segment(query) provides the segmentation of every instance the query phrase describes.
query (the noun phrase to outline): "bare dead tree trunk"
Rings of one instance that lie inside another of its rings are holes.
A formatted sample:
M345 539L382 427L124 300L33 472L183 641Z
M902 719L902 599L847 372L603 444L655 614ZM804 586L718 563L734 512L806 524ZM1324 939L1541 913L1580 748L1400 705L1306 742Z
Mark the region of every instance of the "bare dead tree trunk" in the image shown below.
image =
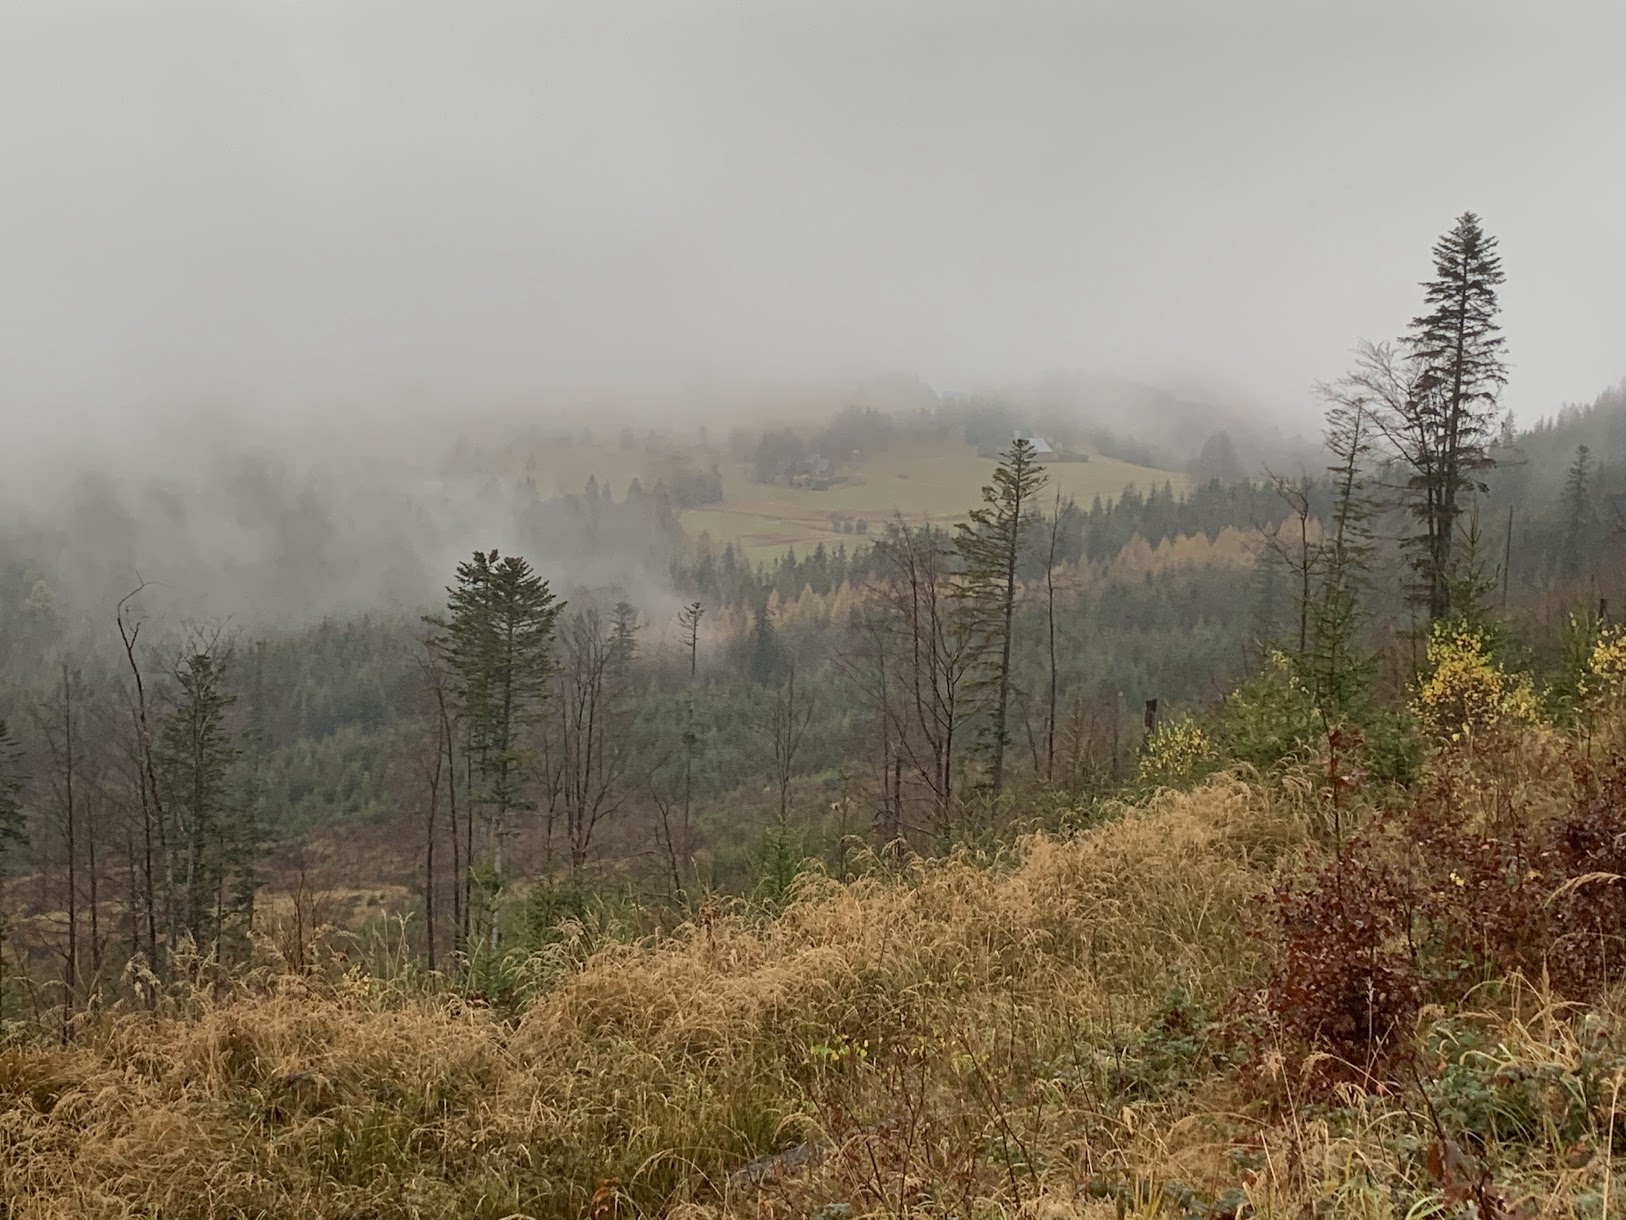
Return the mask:
M903 836L901 813L894 804L894 760L902 757L894 747L894 715L892 703L893 668L889 665L887 644L888 630L880 622L883 613L878 592L868 604L854 609L847 624L851 644L837 651L834 662L856 693L860 702L871 708L872 726L863 736L877 747L873 755L875 803L871 823L880 848L886 849Z
M50 756L50 787L60 821L58 827L63 847L63 903L65 915L65 939L61 955L62 1015L61 1035L64 1041L69 1037L69 1022L78 1005L81 984L80 913L81 866L80 853L80 826L83 804L81 723L83 692L77 674L64 662L60 667L60 686L50 702L38 705L33 713Z
M75 745L74 689L68 666L64 663L61 670L63 697L62 715L63 747L64 821L66 842L68 945L64 968L64 1014L71 1014L75 1006L78 981L78 865L76 844L75 772L76 768Z
M65 662L61 667L61 700L58 725L61 737L52 743L60 786L60 799L65 847L67 940L63 963L63 981L64 993L62 1038L65 1042L68 1036L68 1020L76 1006L78 979L78 887L79 883L76 833L77 814L75 785L77 764L76 747L75 689L71 672Z
M142 727L136 710L132 708L131 715L137 753L137 770L136 783L142 818L142 842L141 863L143 886L141 908L145 917L147 940L147 957L155 970L159 964L157 922L157 883L155 873L155 821L152 798L146 776L143 771Z
M1046 723L1045 775L1047 784L1054 783L1055 744L1057 724L1058 676L1055 606L1055 571L1057 554L1065 512L1070 511L1070 503L1064 508L1059 490L1056 495L1048 546L1046 570L1048 656L1049 666L1048 709Z
M680 617L680 623L687 632L690 657L690 689L687 702L686 725L683 737L684 751L684 782L683 815L685 824L689 824L692 814L693 760L698 739L694 730L694 701L693 688L697 675L698 626L705 612L703 605L698 600L685 608Z
M217 879L215 907L213 919L212 942L215 947L216 969L217 973L223 968L226 951L224 939L224 922L226 906L226 890L227 869L222 865ZM227 828L222 818L215 824L216 856L223 861L227 855Z
M658 818L657 837L664 854L671 888L672 901L682 904L686 897L682 877L682 860L688 855L689 829L686 819L679 827L674 825L673 801L659 789L651 777L650 796L656 808Z
M1505 536L1503 569L1502 574L1502 591L1501 608L1504 615L1507 613L1510 577L1514 519L1514 507L1510 505L1508 511L1508 517Z
M140 924L141 895L138 871L138 856L132 822L127 817L125 823L127 886L127 908L130 942L132 953L140 951L141 943Z
M457 788L455 771L448 771L448 818L452 857L453 950L461 951L465 927L462 884L462 853L459 838L459 828L456 796ZM448 731L442 742L450 769L454 755L454 740Z
M1282 476L1270 475L1275 491L1288 508L1299 536L1295 544L1282 539L1280 525L1261 527L1264 545L1287 569L1296 579L1298 587L1295 595L1297 614L1297 658L1305 658L1309 647L1309 630L1312 601L1312 578L1319 558L1318 549L1313 551L1309 540L1310 498L1311 483L1308 474L1295 481Z
M424 886L426 953L428 969L432 972L436 969L435 849L438 807L442 775L441 767L442 760L437 734L432 775L428 776L429 799L425 825Z
M1308 537L1309 504L1308 481L1306 477L1302 498L1302 508L1298 511L1299 545L1300 558L1298 568L1300 579L1298 645L1298 654L1302 657L1308 652L1312 565Z
M796 671L793 663L788 669L785 685L776 695L769 719L768 729L771 734L775 777L778 794L778 825L781 831L789 827L790 819L790 796L797 756L814 711L814 699L805 697L799 704L796 689Z
M623 703L624 684L631 659L631 637L617 639L596 609L590 607L569 616L559 636L559 660L555 668L561 771L560 789L573 878L579 876L587 864L595 833L601 822L620 808L628 796L627 770L632 758L631 718Z
M419 662L431 699L434 718L434 744L431 764L419 753L420 770L431 794L425 830L425 907L427 960L430 971L435 970L437 959L436 938L438 923L435 902L435 854L439 801L443 785L446 793L452 854L453 951L462 949L464 909L461 888L461 853L458 837L457 787L455 765L455 726L450 704L448 680L432 645L426 642Z
M693 775L694 754L698 743L698 738L694 728L694 696L691 688L686 705L686 722L683 736L684 756L683 816L685 825L690 823L692 815Z
M103 947L101 939L99 909L99 881L97 855L97 818L92 816L92 810L100 812L104 806L99 794L93 794L96 798L86 806L83 822L86 856L87 904L88 908L91 967L92 978L99 984Z
M933 833L943 843L951 837L955 805L960 731L968 719L964 689L979 659L977 639L957 601L942 539L928 529L916 530L899 521L894 536L879 544L890 569L870 592L883 648L891 648L900 697L883 701L893 721L895 747L931 796Z
M141 582L117 604L116 620L134 685L136 700L132 710L139 761L139 786L143 808L145 836L144 855L149 954L155 970L160 965L156 913L157 906L153 856L156 836L156 845L165 878L165 891L167 936L172 937L173 891L170 883L164 811L154 763L145 685L135 653L142 622L128 623L125 617L125 606L145 589L145 582Z

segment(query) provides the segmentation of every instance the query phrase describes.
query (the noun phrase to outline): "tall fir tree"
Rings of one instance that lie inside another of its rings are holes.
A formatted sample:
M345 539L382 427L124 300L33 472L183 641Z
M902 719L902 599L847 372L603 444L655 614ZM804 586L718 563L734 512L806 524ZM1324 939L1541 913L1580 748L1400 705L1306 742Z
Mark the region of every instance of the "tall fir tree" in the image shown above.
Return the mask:
M530 807L526 789L535 767L530 736L546 704L556 621L564 606L522 556L502 556L494 548L458 565L444 616L427 616L426 621L437 630L431 641L455 675L457 703L466 736L469 762L479 778L470 800L484 813L487 833L484 885L493 944L499 936L496 905L503 878L503 847L512 813Z
M1404 345L1414 369L1406 397L1414 445L1407 455L1411 469L1410 508L1422 528L1412 545L1430 620L1442 619L1453 613L1452 588L1462 586L1461 576L1453 573L1454 551L1465 499L1483 489L1483 473L1494 464L1489 448L1498 428L1498 397L1507 380L1497 289L1505 281L1496 239L1485 232L1476 214L1466 211L1433 248L1434 277L1423 284L1426 312L1413 319Z
M169 875L180 879L174 909L169 914L171 941L187 933L201 945L217 948L239 915L238 886L244 860L231 773L239 755L225 725L226 710L236 701L224 686L225 659L210 645L197 647L183 659L175 675L179 692L177 703L160 726L155 752L158 783L176 834L170 845Z
M773 620L773 612L765 599L755 607L745 652L745 671L751 681L763 686L775 685L782 675L785 658Z
M1000 458L991 483L982 489L983 502L957 530L954 543L963 567L962 599L985 646L984 679L992 694L988 741L990 760L989 787L996 798L1003 789L1006 751L1010 738L1008 725L1011 681L1014 610L1017 598L1017 573L1026 535L1036 516L1036 497L1048 480L1043 466L1038 463L1036 449L1030 441L1018 436Z

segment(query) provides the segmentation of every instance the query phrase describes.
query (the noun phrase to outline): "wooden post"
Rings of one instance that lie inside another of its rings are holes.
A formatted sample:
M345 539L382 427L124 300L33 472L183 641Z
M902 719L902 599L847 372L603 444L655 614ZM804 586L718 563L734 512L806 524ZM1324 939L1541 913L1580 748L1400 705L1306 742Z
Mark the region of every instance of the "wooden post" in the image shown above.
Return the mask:
M894 758L893 771L893 823L892 832L894 841L903 839L903 811L901 778L903 763L901 756Z
M1144 720L1145 727L1148 737L1152 735L1156 729L1158 710L1158 700L1154 698L1146 701L1145 705Z

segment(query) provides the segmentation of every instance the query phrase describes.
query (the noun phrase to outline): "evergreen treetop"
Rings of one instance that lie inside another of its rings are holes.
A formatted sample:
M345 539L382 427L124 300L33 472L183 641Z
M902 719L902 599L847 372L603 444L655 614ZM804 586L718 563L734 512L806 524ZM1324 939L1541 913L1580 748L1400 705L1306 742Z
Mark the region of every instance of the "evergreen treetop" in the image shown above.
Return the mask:
M997 797L1003 785L1005 751L1009 741L1008 721L1012 663L1012 637L1018 566L1027 533L1035 517L1036 498L1048 479L1031 442L1018 436L998 461L991 483L982 487L982 503L957 530L954 544L963 568L960 594L972 628L980 638L985 683L993 689L994 697L989 735L991 791Z
M1441 394L1447 409L1466 413L1477 431L1489 435L1495 419L1490 410L1507 380L1507 369L1501 357L1506 341L1496 320L1500 308L1496 290L1504 281L1497 239L1485 233L1477 214L1465 211L1432 250L1435 277L1423 283L1426 312L1412 320L1408 341L1409 350L1424 365L1424 392Z

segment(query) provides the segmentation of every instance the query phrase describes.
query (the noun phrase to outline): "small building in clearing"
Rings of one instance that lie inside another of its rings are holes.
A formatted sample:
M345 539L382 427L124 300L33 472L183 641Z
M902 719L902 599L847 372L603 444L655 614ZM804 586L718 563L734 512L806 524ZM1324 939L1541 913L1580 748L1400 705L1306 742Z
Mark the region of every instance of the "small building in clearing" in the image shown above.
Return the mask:
M1035 434L1024 437L1018 432L1017 439L1024 439L1033 449L1036 457L1056 463L1079 462L1088 462L1089 455L1081 451L1055 449L1044 437Z

